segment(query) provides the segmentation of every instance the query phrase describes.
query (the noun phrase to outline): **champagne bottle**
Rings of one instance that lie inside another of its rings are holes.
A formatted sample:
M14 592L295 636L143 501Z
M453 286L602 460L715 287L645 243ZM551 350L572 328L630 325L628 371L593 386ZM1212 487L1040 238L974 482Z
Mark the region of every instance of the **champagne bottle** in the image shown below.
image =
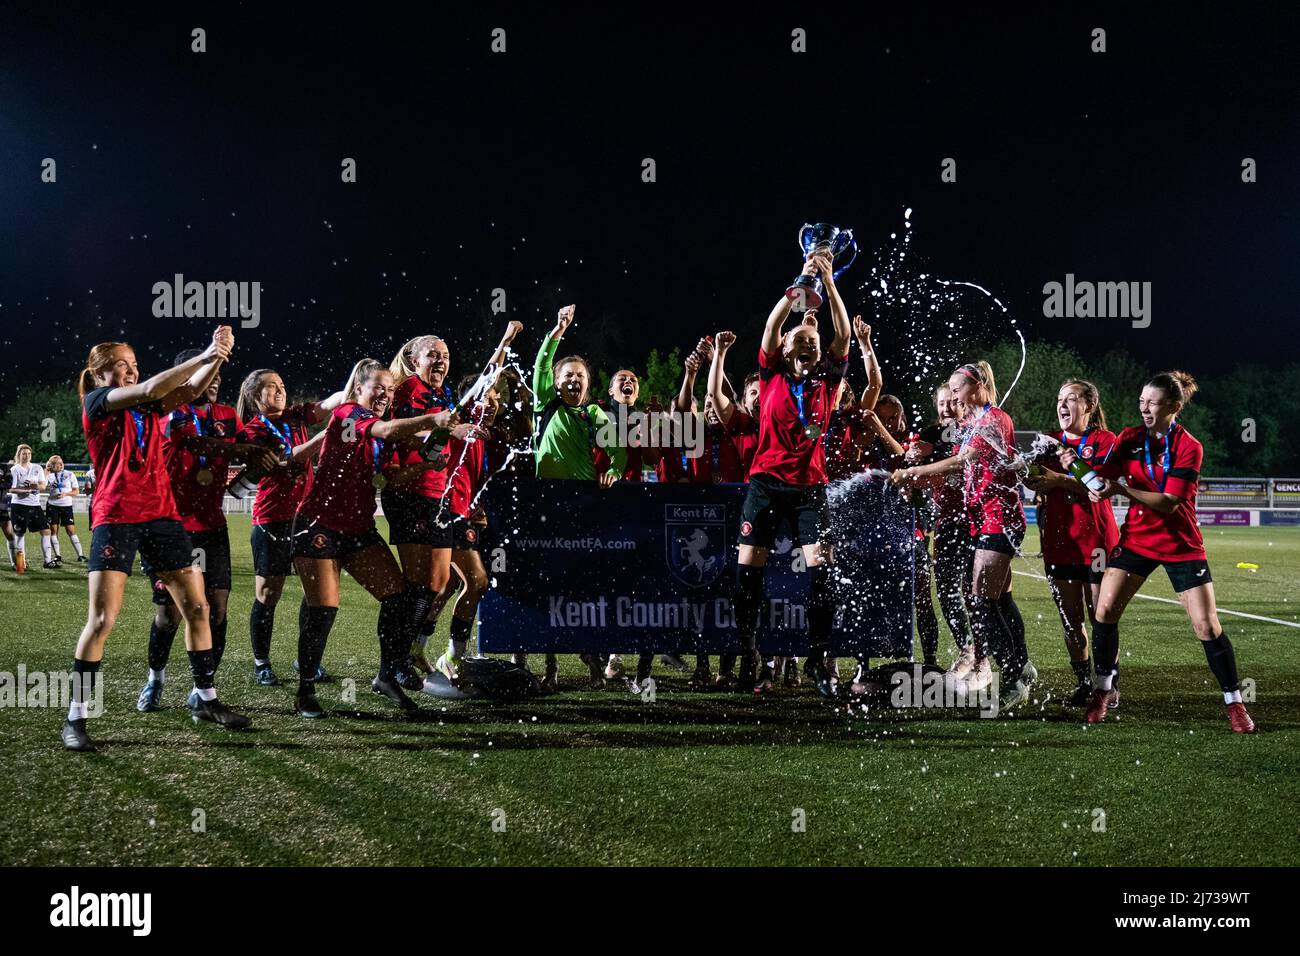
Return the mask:
M1071 475L1090 491L1099 492L1105 488L1104 480L1094 472L1088 464L1080 457L1076 457L1069 467Z

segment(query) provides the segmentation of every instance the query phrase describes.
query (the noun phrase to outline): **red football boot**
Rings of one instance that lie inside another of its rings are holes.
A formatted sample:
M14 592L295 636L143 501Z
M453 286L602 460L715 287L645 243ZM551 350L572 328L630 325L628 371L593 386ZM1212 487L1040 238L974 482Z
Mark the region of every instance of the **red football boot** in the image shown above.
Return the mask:
M1108 703L1111 691L1098 688L1093 691L1092 698L1088 706L1085 717L1087 723L1094 724L1102 722L1106 717L1108 709Z
M1240 701L1226 705L1227 714L1233 732L1241 734L1255 732L1255 724Z

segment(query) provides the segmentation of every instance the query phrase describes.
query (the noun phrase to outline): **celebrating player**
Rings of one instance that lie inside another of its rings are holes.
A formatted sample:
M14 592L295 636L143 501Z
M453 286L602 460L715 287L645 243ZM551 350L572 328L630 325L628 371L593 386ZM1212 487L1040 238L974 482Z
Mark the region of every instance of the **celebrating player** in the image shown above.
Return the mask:
M981 690L991 681L991 670L983 652L983 644L972 639L965 603L968 570L973 558L970 548L973 544L966 516L961 472L953 471L925 482L932 504L934 549L933 562L935 585L941 609L957 647L958 657L948 672L950 680L964 682L969 689ZM924 464L953 457L958 447L958 425L961 415L959 405L947 384L943 384L934 393L937 421L923 429L907 453L906 460L909 464Z
M821 436L828 421L835 392L846 371L851 331L847 312L835 286L830 258L812 253L805 262L804 275L820 274L830 303L834 333L829 352L823 357L818 329L806 322L783 334L781 328L791 312L791 299L783 295L767 318L759 352L760 381L758 446L752 463L740 530L735 607L742 662L741 681L761 693L771 688L773 674L765 662L757 676L757 625L763 601L763 572L782 520L789 522L802 549L809 577L808 630L809 655L804 668L825 696L835 693L826 664L833 613L829 511L826 495L825 452Z
M78 563L86 561L80 540L76 532L73 504L80 491L76 476L66 468L62 458L56 454L46 462L47 484L46 519L51 531L51 539L55 561L61 564L61 558L58 531L61 527L67 535L76 553Z
M1061 619L1067 651L1078 685L1069 702L1076 707L1088 704L1092 696L1091 668L1088 650L1088 627L1097 625L1094 614L1103 577L1105 559L1118 542L1119 534L1110 500L1090 501L1087 488L1077 479L1062 470L1055 454L1042 460L1042 475L1022 481L1039 495L1038 523L1046 574ZM1058 391L1057 412L1060 429L1051 436L1090 468L1107 462L1115 449L1116 436L1108 430L1097 387L1090 382L1074 379L1065 382ZM1113 681L1108 706L1118 706L1118 691Z
M1000 664L1002 685L999 696L999 710L1008 711L1026 701L1037 671L1029 660L1023 620L1011 592L1011 561L1025 534L1025 518L1018 491L1019 478L1012 464L1015 457L1014 427L1010 416L996 406L997 394L992 370L987 361L960 365L949 378L949 389L967 413L962 423L962 436L956 455L943 461L900 469L890 477L899 484L959 470L964 471L964 498L975 546L968 601L970 619L976 638L985 644Z
M190 698L191 716L232 729L249 726L249 719L230 710L218 700L214 684L215 667L202 572L191 563L190 541L179 518L167 474L162 445L162 428L167 414L203 393L233 347L233 330L226 326L215 329L210 346L197 356L140 383L134 350L124 343L102 343L93 347L79 379L87 446L99 479L95 496L88 579L89 603L87 622L80 635L73 664L73 701L61 733L66 748L83 752L96 749L86 730L86 719L106 640L116 622L137 550L144 555L181 610L186 623L186 645L197 693Z
M243 426L239 440L270 449L277 459L276 465L260 473L253 507L250 543L254 563L255 587L249 622L256 683L270 687L281 683L271 667L270 652L276 608L281 597L286 576L293 572L293 546L292 527L297 508L309 487L312 476L311 462L324 439L324 430L311 439L308 428L323 422L342 399L341 391L322 402L309 402L287 407L287 391L281 376L272 369L258 369L248 375L241 384L236 409ZM329 680L329 675L318 665L316 681Z
M211 374L205 391L191 403L182 404L173 411L164 426L163 447L168 477L178 512L203 575L214 667L219 669L226 645L228 599L231 586L231 560L227 524L223 508L228 467L234 461L248 461L261 469L274 466L276 455L261 446L236 443L240 425L235 408L217 402L221 381L219 368ZM161 577L147 558L143 566L152 581L155 612L148 643L149 675L137 699L137 709L144 713L160 709L165 680L165 670L181 614ZM188 350L176 355L177 366L197 356L198 350Z
M32 462L32 447L26 444L19 444L15 452L14 462L10 470L10 511L14 534L15 551L19 554L25 553L25 534L30 531L39 533L43 557L43 567L49 570L58 566L54 560L49 527L40 503L40 493L46 489L46 478L44 470L38 463Z
M299 505L294 530L294 563L306 594L299 621L299 683L294 710L305 718L321 718L325 713L315 695L316 674L339 606L341 570L345 570L380 603L377 631L380 645L380 666L371 688L406 711L418 708L404 693L398 678L417 626L412 607L415 596L375 525L374 481L388 457L383 446L431 431L439 442L450 436L457 417L450 410L385 421L381 418L388 409L395 390L393 374L380 362L364 358L352 369L339 406L331 412L313 483ZM461 437L481 437L481 431L472 425L461 429Z
M1119 493L1131 502L1116 548L1111 553L1098 595L1092 637L1092 652L1096 681L1085 719L1091 724L1105 720L1118 652L1118 623L1127 605L1156 567L1163 566L1204 650L1210 668L1221 688L1231 729L1237 733L1253 733L1256 726L1242 703L1234 650L1219 621L1213 585L1196 516L1196 491L1203 454L1203 445L1176 420L1198 388L1194 379L1184 371L1158 373L1144 386L1138 403L1143 425L1127 428L1118 435L1116 451L1099 471L1106 483L1100 492L1090 492L1090 499L1101 502ZM1067 469L1080 454L1068 446L1061 453L1061 464Z

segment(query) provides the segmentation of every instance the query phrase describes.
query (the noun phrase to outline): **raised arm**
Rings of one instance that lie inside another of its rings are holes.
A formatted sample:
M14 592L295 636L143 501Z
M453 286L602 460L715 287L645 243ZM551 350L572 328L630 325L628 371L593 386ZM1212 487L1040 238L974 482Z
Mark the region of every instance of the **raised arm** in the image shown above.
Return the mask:
M782 333L782 327L790 314L793 301L783 294L774 307L767 318L761 342L761 350L769 354L776 352L780 348ZM803 274L811 275L817 270L810 257L805 263Z
M233 348L233 332L229 326L221 326L214 331L212 340L207 349L197 356L134 385L111 388L105 399L104 410L111 412L162 401L188 384L202 382L204 378L209 378L213 369L207 368L211 363L225 361Z
M726 395L722 385L725 379L724 369L726 353L736 340L735 333L730 331L718 331L714 337L715 347L709 369L707 382L708 394L721 421L725 424L729 422L734 410L734 402Z
M871 326L863 321L861 316L854 316L853 328L862 352L868 379L868 383L859 401L858 408L864 411L873 410L883 389L883 375L871 342Z
M561 340L574 320L576 306L568 305L559 310L555 326L542 342L535 363L533 381L534 406L539 412L554 395L553 362Z
M488 364L500 367L504 361L507 350L516 337L523 328L522 322L513 319L508 324L501 340L496 349L490 358Z
M674 401L674 409L680 413L690 413L695 381L701 367L707 362L711 362L713 351L713 345L705 338L701 338L697 344L696 348L684 361L684 372L682 384Z
M830 350L832 354L842 359L846 358L851 338L851 329L846 308L835 284L833 273L833 263L828 256L815 256L813 260L821 276L830 306L834 335Z

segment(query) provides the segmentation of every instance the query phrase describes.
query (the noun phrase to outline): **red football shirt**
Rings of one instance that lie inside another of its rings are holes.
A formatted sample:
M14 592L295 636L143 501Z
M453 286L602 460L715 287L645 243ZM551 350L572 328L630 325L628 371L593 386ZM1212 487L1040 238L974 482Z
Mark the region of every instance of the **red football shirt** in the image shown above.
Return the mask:
M179 519L164 460L162 433L167 416L154 405L108 411L104 408L111 386L88 391L83 402L82 424L95 477L92 510L92 525L137 523L161 519Z
M631 481L642 481L644 465L643 447L629 445L624 448L626 455L626 464L620 480ZM606 450L597 444L593 448L593 459L594 475L599 476L606 474L614 464ZM620 413L619 409L632 410L620 403L614 403L602 406L617 430L619 414L627 415L626 411Z
M1118 542L1119 534L1111 501L1091 502L1083 485L1077 485L1077 490L1072 492L1054 490L1043 495L1038 514L1043 558L1047 564L1091 564L1098 549L1107 556ZM1079 439L1071 440L1061 431L1054 432L1052 437L1073 448L1086 463L1095 470L1112 456L1117 445L1117 438L1113 433L1102 429L1091 429ZM1042 463L1043 469L1063 473L1055 456L1051 454Z
M656 468L657 480L662 483L686 482L696 484L706 484L744 481L739 455L733 445L724 434L706 426L703 431L703 445L699 454L691 458L683 448L665 448Z
M836 390L847 370L847 358L838 358L828 353L814 373L800 384L785 373L785 364L779 350L769 353L760 348L759 439L749 474L765 474L789 484L806 486L826 483L825 450L822 435L828 426ZM802 390L803 418L801 422L797 395ZM817 437L808 437L806 425L815 426Z
M467 442L452 438L449 444L447 473L451 476L450 505L451 512L458 517L470 517L470 504L494 472L502 467L508 452L508 447L498 431L493 428L490 439Z
M187 439L198 437L216 439L229 444L234 443L241 426L234 408L220 403L205 403L194 405L183 405L173 411L166 422L163 446L167 470L177 508L186 531L195 532L219 530L227 526L222 508L230 457L225 454L202 454L188 445Z
M725 425L725 443L732 453L728 460L734 461L735 471L729 472L724 464L724 482L744 482L748 480L752 462L757 450L759 433L758 423L754 418L733 404L731 419ZM735 477L727 477L728 473Z
M988 405L984 410L976 411L966 429L962 445L975 450L975 455L966 462L964 470L964 493L968 508L972 534L1023 532L1026 523L1019 492L1019 476L1009 463L1009 459L1016 454L1014 428L1011 417L999 408Z
M404 380L397 388L392 403L392 417L399 419L422 416L454 408L456 399L452 389L445 384L435 391L415 374ZM448 473L446 469L427 468L401 487L401 492L431 498L441 498L446 490ZM403 467L425 463L417 440L413 443L403 443L390 453L383 466L385 473L389 475ZM442 453L448 453L445 445Z
M311 462L300 466L292 464L269 472L259 482L253 508L252 524L263 525L292 521L300 503L310 488L313 472ZM259 414L245 423L240 438L246 442L268 447L284 456L310 439L308 424L313 420L319 407L315 402L287 407L279 420L270 420Z
M1203 445L1180 425L1174 425L1167 437L1172 444L1168 472L1163 468L1167 441L1149 437L1144 426L1135 426L1123 430L1118 437L1116 451L1099 473L1111 479L1123 477L1131 488L1175 495L1182 499L1171 514L1163 515L1148 507L1132 501L1120 532L1119 545L1141 555L1163 561L1205 560L1206 555L1196 516L1195 502L1203 452ZM1154 481L1147 470L1148 447Z
M386 457L382 442L369 436L373 426L381 421L373 412L358 404L345 402L334 410L329 420L312 484L298 508L298 515L302 524L318 523L337 532L359 534L374 528L376 463L382 464Z

